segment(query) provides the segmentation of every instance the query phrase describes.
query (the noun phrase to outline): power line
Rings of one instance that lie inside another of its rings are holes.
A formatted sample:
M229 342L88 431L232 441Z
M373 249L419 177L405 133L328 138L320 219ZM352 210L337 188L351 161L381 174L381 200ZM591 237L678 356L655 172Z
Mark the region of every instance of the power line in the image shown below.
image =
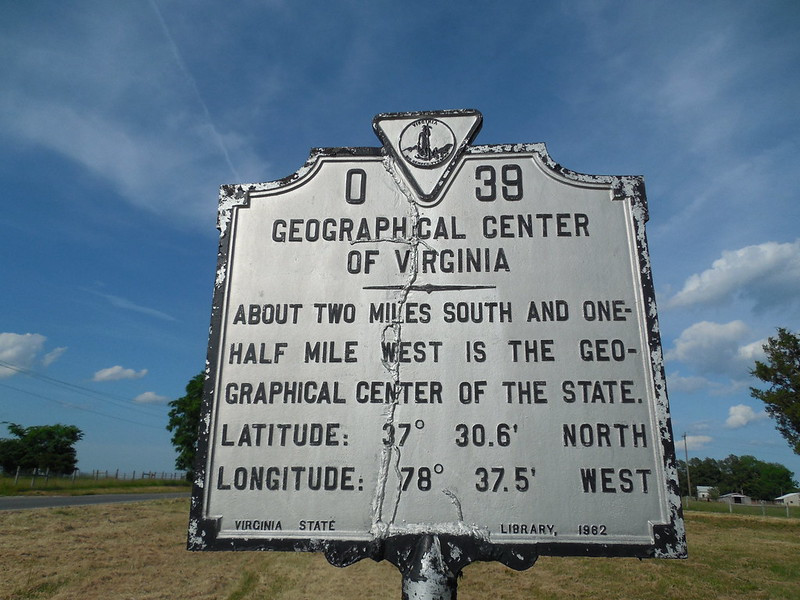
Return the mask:
M0 360L0 366L13 371L50 384L56 387L91 395L125 409L151 416L161 416L163 412L145 405L137 404L133 399L96 390L58 379Z
M0 382L0 386L18 392L59 404L63 407L91 413L112 419L161 430L164 428L153 425L136 421L122 417L111 415L97 410L51 398L40 394L19 388Z

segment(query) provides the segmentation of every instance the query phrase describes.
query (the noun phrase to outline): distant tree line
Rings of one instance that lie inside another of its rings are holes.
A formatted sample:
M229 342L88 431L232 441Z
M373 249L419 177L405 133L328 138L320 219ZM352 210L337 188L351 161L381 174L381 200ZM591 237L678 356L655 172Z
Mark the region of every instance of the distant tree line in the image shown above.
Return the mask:
M77 455L74 446L83 436L83 432L76 426L60 424L24 427L14 423L7 423L8 432L15 437L0 439L0 466L5 473L15 473L18 468L25 471L37 470L54 474L70 474L75 470L77 463Z
M693 458L689 460L690 477L692 486L691 495L697 497L697 486L711 486L717 489L719 494L742 493L756 500L771 500L783 494L794 491L798 488L798 483L793 478L793 473L781 464L764 462L748 455L741 456L729 455L726 459L719 460L708 458ZM687 485L686 462L679 459L678 466L681 495L685 496L688 492Z

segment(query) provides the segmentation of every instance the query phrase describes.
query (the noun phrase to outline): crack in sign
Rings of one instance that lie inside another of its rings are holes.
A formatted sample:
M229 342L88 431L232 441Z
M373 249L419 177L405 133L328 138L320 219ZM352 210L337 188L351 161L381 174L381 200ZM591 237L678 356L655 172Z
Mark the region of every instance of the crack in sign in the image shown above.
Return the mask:
M442 492L449 497L454 506L456 510L459 523L463 522L463 512L460 500L458 498L451 490L447 489L443 489Z
M381 347L388 343L400 343L402 339L402 310L416 281L418 274L418 248L420 244L426 245L417 235L417 224L419 217L419 210L416 197L400 178L395 167L394 160L388 156L383 161L384 167L408 202L413 234L410 238L395 238L384 240L374 240L408 245L410 252L410 263L406 280L399 290L395 302L397 306L396 317L381 330ZM401 451L398 443L383 445L375 494L373 501L373 514L372 533L377 537L383 537L387 535L396 518L402 492L402 479L400 468ZM390 375L396 392L391 403L387 406L383 428L389 429L393 428L399 403L401 378L399 357L396 353L390 360L382 355L381 363ZM397 488L393 506L387 511L385 506L387 485L392 467L397 478ZM385 521L387 514L389 519Z
M402 319L403 309L412 291L428 291L415 285L419 275L419 245L431 249L427 242L419 238L417 224L420 217L418 199L399 176L395 161L390 155L383 159L383 165L407 201L412 225L412 236L408 238L396 238L354 241L350 244L374 242L383 242L403 244L409 247L410 260L407 279L402 285L382 287L397 290L395 317L390 324L383 327L381 334L381 348L388 344L399 345L402 340ZM395 523L403 490L403 476L400 467L402 453L398 443L388 444L384 443L381 449L381 459L372 508L373 512L372 533L375 537L387 537L391 531L397 532ZM401 377L399 355L395 353L390 359L381 355L381 363L391 377L396 392L391 403L387 406L383 426L386 430L394 427L399 405ZM442 491L451 501L456 511L458 524L463 524L463 512L460 500L449 488ZM396 478L396 493L391 507L386 507L386 492L392 470ZM469 534L481 538L485 537L477 528L469 528ZM452 286L470 288L479 286Z

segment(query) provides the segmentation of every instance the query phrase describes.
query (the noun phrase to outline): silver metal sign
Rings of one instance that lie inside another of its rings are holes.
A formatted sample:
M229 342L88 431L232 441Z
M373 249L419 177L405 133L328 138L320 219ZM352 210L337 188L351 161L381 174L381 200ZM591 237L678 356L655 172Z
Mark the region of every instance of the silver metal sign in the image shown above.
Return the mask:
M581 175L555 164L542 144L470 145L482 122L477 110L378 115L372 123L383 147L315 149L304 167L283 181L222 187L219 213L220 247L189 539L190 549L322 550L339 566L366 557L402 562L419 536L433 537L445 561L500 560L516 568L528 567L540 554L679 558L686 554L655 301L645 234L646 202L642 178Z

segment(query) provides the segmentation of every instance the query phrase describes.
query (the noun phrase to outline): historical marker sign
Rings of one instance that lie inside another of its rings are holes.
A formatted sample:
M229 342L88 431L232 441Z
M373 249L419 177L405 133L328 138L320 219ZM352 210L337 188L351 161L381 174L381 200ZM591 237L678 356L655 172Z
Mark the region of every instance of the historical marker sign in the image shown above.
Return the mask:
M189 547L196 550L255 549L323 550L334 564L400 555L417 535L435 535L447 542L444 552L474 560L500 560L519 569L531 564L538 554L685 557L685 545L655 303L644 225L648 217L642 178L580 175L554 164L543 144L470 146L482 120L477 110L378 115L372 123L384 147L315 149L301 171L279 182L222 187L219 217L221 236Z

